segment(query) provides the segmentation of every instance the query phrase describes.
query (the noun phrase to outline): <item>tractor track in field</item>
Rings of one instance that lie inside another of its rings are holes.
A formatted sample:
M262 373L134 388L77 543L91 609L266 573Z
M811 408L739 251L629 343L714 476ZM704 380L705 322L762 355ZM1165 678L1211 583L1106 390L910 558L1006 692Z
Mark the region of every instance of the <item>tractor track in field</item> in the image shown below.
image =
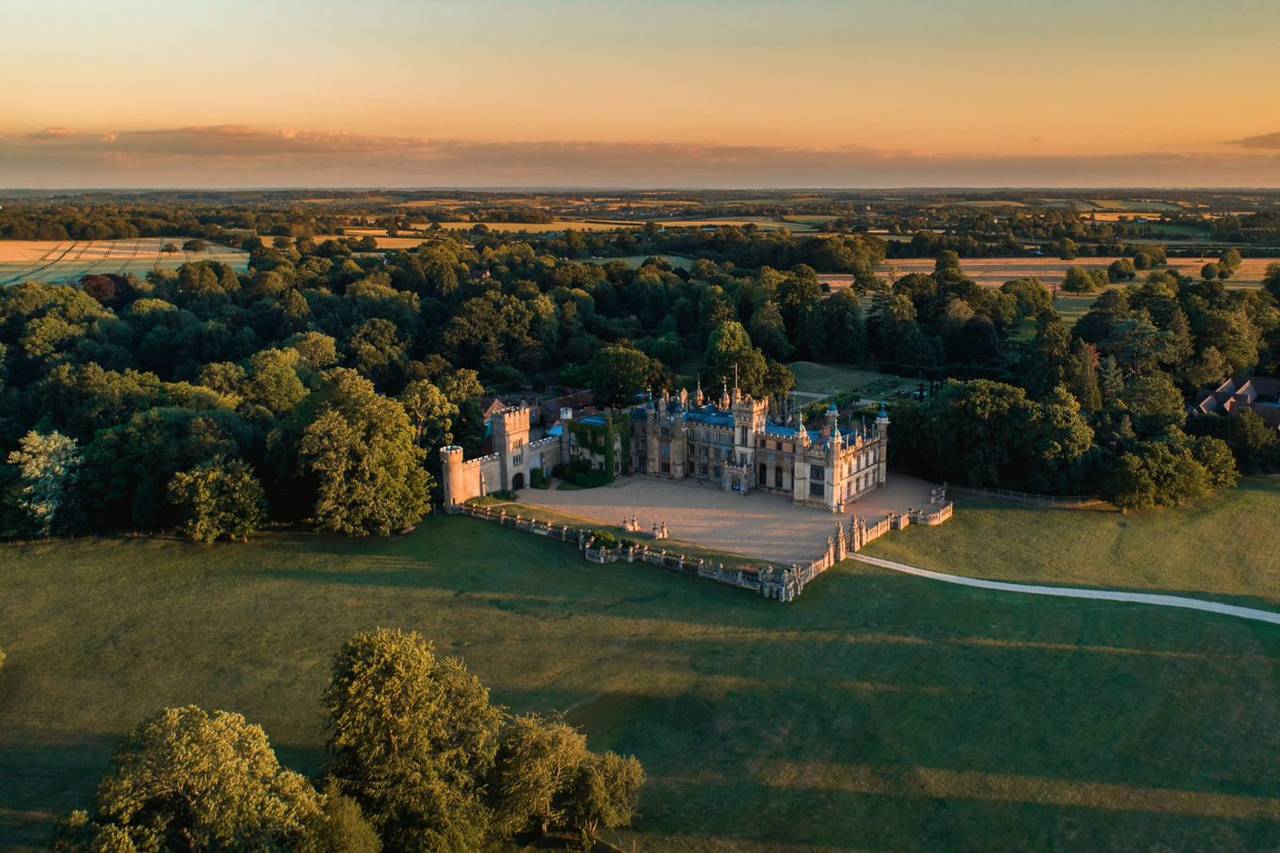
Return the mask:
M34 269L14 275L0 283L0 286L15 284L24 279L28 280L32 279L59 262L69 253L79 245L80 241L72 241L70 245L60 254L51 260ZM83 254L84 249L80 250Z

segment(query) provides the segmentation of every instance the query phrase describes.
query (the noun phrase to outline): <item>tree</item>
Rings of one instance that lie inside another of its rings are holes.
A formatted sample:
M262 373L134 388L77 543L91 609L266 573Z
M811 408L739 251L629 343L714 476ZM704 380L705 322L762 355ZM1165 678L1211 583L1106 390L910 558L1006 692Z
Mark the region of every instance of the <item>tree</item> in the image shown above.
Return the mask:
M1160 433L1171 427L1181 427L1186 421L1186 408L1182 395L1168 374L1160 371L1129 378L1118 398L1127 412L1131 414L1135 427L1141 435L1154 435Z
M277 849L296 846L306 828L319 814L318 796L303 775L281 768L262 728L247 722L241 715L220 711L209 714L194 706L167 709L144 721L124 739L114 755L112 771L98 787L93 814L74 812L60 823L54 850Z
M380 839L354 799L344 795L337 780L329 777L319 813L308 827L299 847L299 853L379 853L381 846Z
M1066 361L1063 379L1064 384L1075 397L1085 412L1094 412L1101 408L1102 404L1098 367L1098 352L1094 346L1082 340L1076 339L1072 345L1071 353Z
M1202 266L1200 272L1201 278L1207 281L1211 281L1219 278L1220 269L1217 263L1207 263Z
M750 322L750 336L752 341L757 342L766 356L778 359L787 359L795 350L788 338L785 324L780 309L775 301L767 300L752 314Z
M207 247L207 243L203 240L198 238L193 238L185 241L182 245L183 251L197 253L205 251Z
M735 382L746 393L758 398L765 396L767 392L768 366L767 361L761 352L755 348L742 325L736 321L727 321L719 325L709 338L706 353L707 384L714 391L716 385L733 386Z
M580 768L589 758L585 736L564 722L525 714L511 720L503 730L492 779L487 787L494 804L495 826L500 835L509 836L537 827L543 835L553 826L563 825L567 816L568 796L574 785Z
M170 499L183 513L182 532L193 540L208 544L223 538L245 541L267 520L267 506L263 489L247 464L239 459L228 460L219 458L201 464L193 469L176 473L168 486Z
M581 835L585 847L591 847L588 842L596 840L600 828L613 828L629 825L635 814L641 790L645 781L644 769L635 757L623 757L611 752L593 756L581 766L567 807L571 822Z
M1230 450L1222 440L1205 436L1191 440L1179 430L1172 430L1158 439L1137 442L1120 456L1105 479L1103 494L1109 501L1123 510L1180 505L1206 497L1219 489L1234 485L1238 476Z
M1071 353L1071 337L1066 325L1055 317L1041 323L1031 344L1029 356L1023 363L1023 383L1034 398L1042 397L1064 380Z
M426 448L436 448L453 442L452 428L454 419L459 416L459 408L447 398L441 390L427 380L415 380L408 383L398 399L408 415L415 431L415 443Z
M334 369L329 375L327 399L317 418L306 427L298 449L303 469L317 480L317 496L313 516L322 529L353 536L384 535L415 524L430 512L430 493L435 483L422 465L426 453L416 445L413 427L401 405L376 393L370 382L349 369Z
M1089 293L1105 288L1108 282L1107 275L1099 270L1092 270L1077 266L1072 266L1067 270L1061 289L1067 292L1084 293Z
M1108 281L1113 282L1130 281L1136 277L1136 269L1132 260L1125 258L1121 258L1114 261L1108 266L1107 273Z
M488 692L459 659L437 657L431 644L415 633L384 629L358 634L344 644L333 660L332 675L324 700L328 713L330 771L372 820L386 847L400 851L478 849L490 827L490 814L483 800L482 780L492 771L498 747L501 714L490 705Z
M638 394L648 387L652 379L654 366L652 360L637 349L620 345L612 345L600 348L592 359L590 371L590 386L597 403L613 408L623 408L634 403Z
M1280 441L1274 429L1268 427L1261 417L1251 409L1240 407L1230 416L1227 437L1228 442L1241 470L1250 473L1272 472L1280 465Z
M1268 265L1265 272L1262 284L1265 290L1274 298L1280 302L1280 263L1273 263Z
M299 378L297 370L301 362L301 354L296 350L269 349L258 352L250 358L244 390L245 397L251 403L261 406L277 416L290 412L307 394L307 390Z
M17 504L30 518L37 532L44 537L50 536L66 512L68 496L77 479L81 461L76 440L55 431L46 434L30 431L20 440L19 448L8 455L8 463L17 467L19 480Z
M1222 354L1215 346L1210 345L1206 347L1191 361L1183 366L1181 373L1183 379L1187 385L1196 388L1216 386L1222 382L1230 373L1230 368Z
M859 298L850 287L832 294L823 305L826 325L825 334L827 358L844 363L858 363L867 357L867 336L865 319Z

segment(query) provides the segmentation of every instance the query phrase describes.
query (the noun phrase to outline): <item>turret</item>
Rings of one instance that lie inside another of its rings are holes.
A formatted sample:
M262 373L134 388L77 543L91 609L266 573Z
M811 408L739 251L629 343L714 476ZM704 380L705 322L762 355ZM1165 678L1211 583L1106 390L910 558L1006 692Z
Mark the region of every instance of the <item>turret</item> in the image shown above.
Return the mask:
M887 408L882 401L876 421L877 431L877 437L883 440L887 440L889 423L890 423L889 414Z
M441 448L440 453L443 475L443 487L444 507L448 509L465 501L465 494L463 468L463 448L456 445L449 445Z

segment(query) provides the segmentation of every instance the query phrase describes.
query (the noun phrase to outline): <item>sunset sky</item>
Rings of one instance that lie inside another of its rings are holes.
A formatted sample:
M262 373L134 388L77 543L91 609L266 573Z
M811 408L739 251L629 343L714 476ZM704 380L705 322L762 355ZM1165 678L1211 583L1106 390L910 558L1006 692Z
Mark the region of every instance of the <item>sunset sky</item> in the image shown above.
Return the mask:
M407 0L219 2L7 0L0 5L0 187L250 186L828 186L1155 185L1280 186L1280 2L1276 0L893 0L889 2L666 2L411 2Z

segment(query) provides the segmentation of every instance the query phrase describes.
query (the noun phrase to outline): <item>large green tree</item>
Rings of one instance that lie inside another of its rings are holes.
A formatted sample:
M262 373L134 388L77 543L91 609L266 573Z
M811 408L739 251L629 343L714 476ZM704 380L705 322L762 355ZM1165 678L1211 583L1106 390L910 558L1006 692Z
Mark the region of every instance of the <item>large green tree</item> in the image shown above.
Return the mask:
M219 458L205 462L190 470L176 473L168 486L170 499L182 512L181 531L197 542L210 543L223 538L244 541L267 520L267 505L263 489L244 460Z
M430 512L430 494L434 484L423 464L425 453L416 443L414 430L402 405L378 394L368 380L345 368L329 372L324 402L316 419L305 429L298 449L303 469L315 478L317 489L314 518L323 529L352 536L383 535L416 524Z
M29 517L34 530L42 536L49 537L66 515L68 498L79 474L81 459L76 440L56 431L45 434L32 431L22 438L17 449L8 454L8 463L17 468L18 476L16 503Z
M590 368L590 387L597 403L611 408L622 408L634 403L638 394L648 387L653 377L654 367L652 360L642 352L631 347L620 345L613 345L599 348L592 360Z
M239 714L217 711L211 715L194 706L167 709L140 724L122 741L113 758L113 769L99 786L93 812L73 812L61 821L53 849L70 851L131 850L253 850L287 849L300 843L308 825L318 817L321 805L315 791L302 775L281 768L262 728L249 723Z
M336 655L324 701L329 714L330 770L372 819L388 849L411 851L478 849L491 829L491 813L485 802L482 781L494 767L502 716L490 703L487 690L458 659L437 657L431 644L417 634L385 629L356 635Z

